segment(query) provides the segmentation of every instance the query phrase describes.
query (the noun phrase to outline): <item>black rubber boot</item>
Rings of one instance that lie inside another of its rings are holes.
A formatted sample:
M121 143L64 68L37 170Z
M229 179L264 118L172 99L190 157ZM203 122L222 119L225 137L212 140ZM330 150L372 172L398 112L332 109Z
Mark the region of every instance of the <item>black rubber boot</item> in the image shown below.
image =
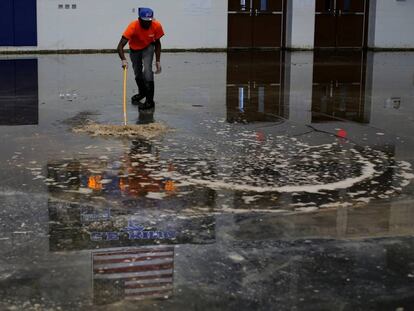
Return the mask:
M145 98L146 98L147 92L147 90L145 82L143 79L136 79L137 87L138 85L139 94L134 95L131 99L131 103L134 105L139 105L141 100Z
M149 109L139 109L139 114L137 122L137 124L149 124L154 122L154 114L155 108L151 108Z
M154 81L150 81L146 83L147 94L145 103L143 104L142 109L150 109L154 108L155 104L153 99L154 97Z

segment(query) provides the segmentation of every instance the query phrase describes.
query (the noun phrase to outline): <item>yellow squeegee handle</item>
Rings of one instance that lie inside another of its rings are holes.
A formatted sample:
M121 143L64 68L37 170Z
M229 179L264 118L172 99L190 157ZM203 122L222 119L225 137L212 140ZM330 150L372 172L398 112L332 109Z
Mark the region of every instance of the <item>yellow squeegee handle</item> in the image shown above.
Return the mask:
M127 116L126 105L127 81L127 67L124 67L123 82L123 104L124 120L124 124L126 127L127 123Z

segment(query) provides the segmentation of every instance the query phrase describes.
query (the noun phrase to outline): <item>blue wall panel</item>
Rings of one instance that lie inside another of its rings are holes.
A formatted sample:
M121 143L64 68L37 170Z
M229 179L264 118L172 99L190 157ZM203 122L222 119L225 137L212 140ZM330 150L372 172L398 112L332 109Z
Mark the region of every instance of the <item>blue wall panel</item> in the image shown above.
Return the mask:
M14 46L14 17L13 0L0 0L0 46Z
M36 0L0 0L0 46L37 46L37 21Z
M37 19L36 4L36 0L14 0L14 46L37 46Z

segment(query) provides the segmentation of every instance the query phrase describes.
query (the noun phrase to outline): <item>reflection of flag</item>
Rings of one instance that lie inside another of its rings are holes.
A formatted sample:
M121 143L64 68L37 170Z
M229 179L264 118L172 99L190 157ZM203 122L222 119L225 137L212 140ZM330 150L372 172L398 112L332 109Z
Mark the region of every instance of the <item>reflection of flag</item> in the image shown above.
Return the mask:
M128 248L96 252L92 254L93 260L94 294L96 303L109 303L123 299L144 299L151 298L168 297L172 295L173 285L173 273L174 247L166 246L146 246L148 247Z

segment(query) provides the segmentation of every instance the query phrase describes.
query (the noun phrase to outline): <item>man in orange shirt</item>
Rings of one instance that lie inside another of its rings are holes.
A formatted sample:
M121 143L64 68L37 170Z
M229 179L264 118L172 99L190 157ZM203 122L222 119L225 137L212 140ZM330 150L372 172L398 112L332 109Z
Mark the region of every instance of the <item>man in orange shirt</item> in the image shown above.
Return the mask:
M152 68L154 53L156 57L156 74L161 73L161 65L160 61L161 53L161 44L160 39L164 34L163 28L160 22L152 18L154 14L150 8L139 8L139 18L129 24L127 28L124 32L117 48L120 57L122 61L122 68L128 67L128 63L124 54L124 46L129 43L130 50L130 57L135 75L135 79L139 90L139 94L133 96L131 100L133 105L139 105L139 108L146 109L154 108L154 74ZM143 98L147 98L144 104L140 103Z

